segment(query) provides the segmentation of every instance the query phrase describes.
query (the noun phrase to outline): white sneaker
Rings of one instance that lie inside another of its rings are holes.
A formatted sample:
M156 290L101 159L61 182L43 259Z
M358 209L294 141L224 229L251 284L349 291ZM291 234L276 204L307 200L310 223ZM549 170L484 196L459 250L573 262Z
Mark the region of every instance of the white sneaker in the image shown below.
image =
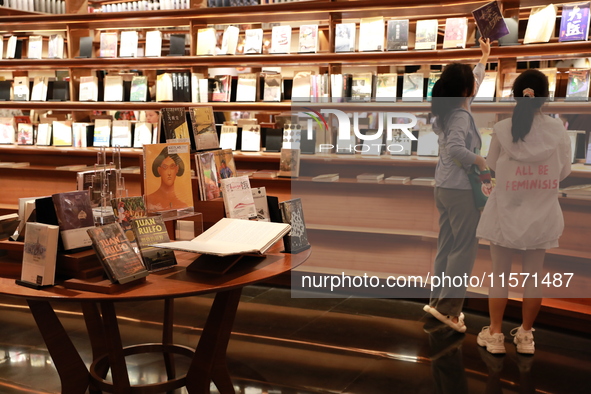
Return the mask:
M517 352L524 354L534 354L535 348L535 343L533 339L533 331L536 331L532 328L531 332L525 331L521 326L515 328L511 331L511 335L514 336L514 342L517 347Z
M477 343L479 346L486 347L487 352L494 354L505 354L506 352L504 341L504 335L501 333L490 334L490 326L484 326L477 337Z

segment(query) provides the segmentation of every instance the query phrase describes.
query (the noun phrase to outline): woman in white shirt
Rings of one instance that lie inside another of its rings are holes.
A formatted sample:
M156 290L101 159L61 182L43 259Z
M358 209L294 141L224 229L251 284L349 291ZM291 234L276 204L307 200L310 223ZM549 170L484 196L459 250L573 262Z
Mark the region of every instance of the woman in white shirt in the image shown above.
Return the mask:
M533 354L535 349L533 340L532 327L541 305L542 297L540 284L545 253L546 249L558 247L558 240L564 228L564 221L558 199L559 182L570 173L571 145L562 121L543 114L541 109L548 96L548 80L544 74L536 70L527 70L516 79L513 86L513 94L517 102L511 118L503 120L494 126L493 137L486 163L495 171L497 184L485 207L476 232L477 237L490 241L490 246L494 277L489 292L490 325L483 328L477 339L478 344L486 347L490 353L505 354L504 339L501 328L508 295L508 282L513 255L518 250L523 251L522 273L529 273L529 278L525 280L522 309L522 325L511 331L519 353ZM520 275L520 286L524 280L524 275ZM537 273L537 287L535 278Z

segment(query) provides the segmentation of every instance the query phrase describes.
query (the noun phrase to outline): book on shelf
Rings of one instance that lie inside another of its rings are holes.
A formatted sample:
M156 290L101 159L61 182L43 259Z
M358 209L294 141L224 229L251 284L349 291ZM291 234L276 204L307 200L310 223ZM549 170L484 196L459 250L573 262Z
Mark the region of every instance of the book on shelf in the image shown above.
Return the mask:
M139 217L131 219L131 226L143 263L147 270L153 272L158 271L172 267L176 265L177 261L173 250L154 247L154 243L171 242L162 216L153 216L151 217Z
M221 256L225 256L241 254L258 254L263 255L279 240L290 230L291 226L284 223L266 222L251 220L246 220L227 218L223 218L199 236L190 241L180 241L156 244L154 246L190 252Z
M581 199L591 199L591 185L587 184L578 185L570 186L561 189L561 193L566 197L569 197Z
M259 73L246 73L244 74L239 74L238 79L236 91L236 102L254 102L258 101Z
M356 30L356 23L340 23L335 25L335 52L355 52Z
M93 146L98 147L110 147L111 131L111 119L95 119L94 123L93 142Z
M33 125L29 123L17 123L17 145L34 145L34 136Z
M409 23L409 19L398 20L397 18L392 20L388 20L387 29L387 40L386 47L387 51L404 51L408 50Z
M198 107L193 107L189 109L192 130L195 143L195 150L201 150L216 149L220 147L220 144L216 130L214 114L212 106L202 106Z
M311 78L313 74L313 71L305 70L300 71L294 71L294 75L292 85L292 101L310 101L311 89Z
M43 36L29 36L28 39L27 57L30 59L41 59L43 50Z
M559 37L559 42L574 41L587 41L589 33L590 11L591 2L586 2L584 3L564 4L562 7L561 21Z
M52 123L40 123L37 127L37 132L36 145L41 146L48 146L52 145Z
M72 137L72 124L71 120L64 120L60 121L53 121L52 125L53 133L53 146L72 146L73 142Z
M439 79L441 75L441 72L431 72L430 71L427 85L426 100L431 102L432 98L432 94L433 88L435 84Z
M33 83L33 87L31 91L31 101L46 101L48 93L48 77L34 77Z
M207 201L212 200L221 196L220 191L220 182L216 166L215 156L213 151L206 151L200 153L198 152L195 156L197 174L199 185L200 199L203 201Z
M244 54L262 54L263 36L263 29L246 29L245 32Z
M423 73L405 73L403 79L402 101L423 101L424 79Z
M93 125L89 123L83 122L75 122L72 124L73 144L74 147L87 147L88 143L88 136L94 133Z
M280 25L278 26L273 26L272 30L271 49L271 53L278 54L289 54L291 51L291 46L292 30L290 25Z
M185 56L186 35L184 34L171 34L169 38L169 56Z
M253 178L259 178L272 179L277 177L278 173L278 171L274 170L256 170L252 175Z
M565 100L570 101L588 101L589 95L590 69L570 69L568 73L568 80L567 85L566 96Z
M213 28L204 28L202 29L198 29L197 36L197 43L196 56L215 55L216 43L217 42L216 35L216 30Z
M282 78L281 74L265 73L264 76L263 101L276 102L280 102L282 98L281 90L282 86Z
M251 124L249 125L245 125L242 127L241 142L241 151L248 151L257 152L261 150L261 132L260 125L256 124Z
M4 38L0 39L0 59L4 58L3 57L4 49L4 39L2 39Z
M550 38L552 37L554 32L557 13L557 6L553 4L550 4L546 6L532 7L528 20L525 35L523 41L524 44L549 42Z
M79 95L79 101L98 101L98 78L95 76L80 76Z
M435 179L432 177L419 177L415 178L412 178L410 182L411 185L418 186L427 186L434 187L435 185Z
M186 143L190 143L190 137L185 112L185 108L180 107L172 107L168 108L162 108L160 112L160 123L165 136L166 142Z
M89 58L93 57L93 37L91 36L88 36L84 37L80 37L79 42L79 58Z
M130 94L130 102L143 102L147 101L148 95L148 81L146 76L133 76L131 83Z
M412 141L403 131L399 130L393 130L392 135L392 139L386 141L386 150L390 155L397 156L411 156Z
M498 38L498 42L499 46L506 46L519 45L518 39L519 31L519 20L518 16L507 18L503 18L503 20L507 26L508 34Z
M474 98L474 101L494 101L495 97L496 86L497 80L497 71L486 71L484 77Z
M318 33L318 25L301 25L299 29L299 53L316 53L318 50L318 40L319 42Z
M437 45L437 39L438 19L431 19L429 20L420 20L416 22L415 47L416 50L432 50L436 49Z
M503 81L501 95L501 101L513 100L513 84L515 80L520 74L519 72L510 72L506 73L503 73Z
M200 86L199 81L203 79L204 79L204 75L201 73L191 73L191 101L192 103L196 103L201 102L201 96L199 90Z
M157 212L174 210L191 209L193 205L191 174L190 143L164 143L147 145L143 146L144 158L144 180L145 202L148 212Z
M370 51L384 51L385 23L383 17L372 17L370 18L361 18L360 22L359 37L359 52Z
M447 18L445 26L443 46L444 49L451 48L465 48L466 44L468 26L468 22L466 17L458 17L456 18Z
M119 223L111 223L99 227L95 227L88 229L88 234L92 241L92 245L109 279L113 283L117 283L124 284L147 276L149 273L143 264L140 258L135 252L129 241L124 235Z
M222 125L221 130L219 145L221 149L227 149L236 150L237 145L238 129L236 125Z
M136 218L141 218L147 216L146 207L142 196L135 196L131 197L123 197L110 199L116 221L120 224L126 238L131 242L135 242L135 235L132 229L132 220Z
M432 125L428 124L429 125L421 125L419 129L418 137L417 142L417 156L438 156L439 150L438 136L433 130Z
M481 143L480 155L485 158L488 156L489 151L492 138L493 129L491 127L488 127L484 128L479 128L479 130L481 137Z
M238 219L253 220L257 218L257 212L253 197L249 179L247 176L242 176L223 179L221 181L221 190L225 209L226 217Z
M357 174L356 180L357 178L357 182L366 183L377 183L381 182L384 178L384 174L372 173L363 173L358 175Z
M231 82L232 78L231 75L216 75L211 81L211 101L216 102L229 102L231 95Z
M118 32L100 32L100 46L99 57L104 58L116 58L117 56Z
M397 184L406 185L410 184L410 177L406 176L389 176L391 177L387 177L384 179L384 183L391 184Z
M19 217L18 213L13 213L0 216L0 239L6 239L13 235L19 226L21 221Z
M108 75L104 77L104 101L108 102L109 101L116 102L123 101L124 95L124 90L123 77L120 75Z
M27 282L39 286L49 286L55 284L55 275L57 255L59 231L59 226L33 222L27 224L25 231L21 277L21 281Z
M48 57L51 59L64 59L64 37L60 34L54 34L49 36L48 51Z
M71 250L91 246L91 241L86 230L90 228L94 228L94 218L89 193L85 190L81 190L54 194L51 197L57 218L60 230L60 234L65 250Z
M279 206L283 222L290 225L290 230L284 237L284 248L286 253L298 253L309 248L310 246L308 240L301 198L296 198L280 202Z
M199 102L205 103L211 101L209 100L210 94L209 79L207 78L203 78L198 80L199 100Z
M557 68L540 68L539 71L541 71L548 79L548 100L553 101L555 96L557 80L557 75L558 71Z
M27 224L32 222L36 222L35 201L38 197L23 197L18 199L18 215L20 222L15 233L10 237L11 240L16 241L24 241L25 231Z
M489 38L491 42L509 34L509 30L504 20L499 6L497 0L494 0L472 11L475 22L480 34L484 38Z
M317 182L335 182L339 180L339 174L337 173L332 173L328 174L323 174L312 177L312 181Z
M374 79L373 73L354 73L352 77L351 94L351 99L358 101L370 101L372 97L373 77Z
M259 187L257 188L251 188L253 198L257 215L257 221L269 222L271 221L268 202L267 200L266 187Z
M157 75L156 84L156 102L174 101L173 94L173 80L172 73L162 73Z
M145 50L145 57L161 57L162 45L162 32L157 30L147 31L145 37L146 37Z
M0 144L13 144L17 141L15 139L16 137L16 133L15 126L14 117L0 117Z
M19 168L28 167L30 166L30 162L0 162L0 167L7 168Z
M222 55L235 55L237 47L239 38L239 28L235 26L227 26L223 33L222 40L221 48L219 54ZM216 42L215 36L213 42Z
M281 177L297 178L299 176L300 160L300 150L298 149L282 148L281 151L280 162L280 166L278 175Z
M578 145L577 140L578 142L578 137L577 139L578 134L585 134L585 130L567 130L567 134L570 140L571 144L571 163L575 163L576 161L576 154Z
M215 169L218 181L218 185L221 185L220 180L238 176L236 174L236 168L232 150L230 149L220 149L212 152L214 157Z
M17 36L13 35L8 38L6 50L6 59L11 59L18 58L17 55L17 40L18 42Z
M120 42L121 42L119 50L119 57L130 57L134 58L138 56L138 31L125 30L121 32Z
M131 128L132 126L130 120L113 120L112 124L112 128L111 145L114 147L118 146L121 147L132 147L132 132Z
M25 76L19 77L14 77L13 98L14 101L29 101L30 93L29 78Z

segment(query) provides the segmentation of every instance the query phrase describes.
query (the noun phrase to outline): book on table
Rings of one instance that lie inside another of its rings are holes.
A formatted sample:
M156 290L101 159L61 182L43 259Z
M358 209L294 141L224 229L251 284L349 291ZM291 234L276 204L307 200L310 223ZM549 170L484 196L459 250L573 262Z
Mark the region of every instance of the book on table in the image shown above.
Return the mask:
M130 197L112 198L111 203L116 220L120 224L125 235L130 242L135 242L135 237L132 229L131 220L147 216L146 207L142 196L134 196Z
M269 208L267 199L266 188L264 187L259 187L257 188L251 188L253 198L256 210L257 216L257 220L260 221L271 222Z
M59 226L61 238L65 249L70 250L91 246L91 241L86 230L94 227L94 220L90 197L88 191L84 190L53 194L51 197Z
M263 255L279 240L290 231L291 227L289 224L246 220L239 219L223 218L199 236L190 241L176 241L156 244L152 246L183 251L220 256L226 256L242 254L258 254Z
M18 213L13 213L0 216L0 239L5 239L13 235L19 226L21 221L19 217Z
M173 250L157 248L150 245L156 242L169 242L170 239L162 216L153 216L151 217L138 217L130 220L131 228L138 246L140 254L144 264L149 271L157 271L169 268L177 264L176 258Z
M223 179L221 181L221 189L225 207L226 217L231 218L251 220L257 218L257 212L248 176L242 176Z
M55 284L55 273L56 265L59 230L58 226L32 222L27 224L25 231L22 266L21 277L21 281L33 284L39 286L48 286Z
M307 232L305 223L301 198L297 198L281 202L280 201L279 206L283 222L290 224L290 231L284 236L284 247L286 253L298 253L309 248L310 246L307 236Z

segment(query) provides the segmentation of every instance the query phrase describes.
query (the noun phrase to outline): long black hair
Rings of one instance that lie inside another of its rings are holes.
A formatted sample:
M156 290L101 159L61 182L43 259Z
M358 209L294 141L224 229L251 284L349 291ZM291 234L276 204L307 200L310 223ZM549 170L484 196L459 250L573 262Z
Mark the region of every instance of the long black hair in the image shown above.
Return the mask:
M438 126L445 131L449 117L454 109L459 108L463 105L465 98L472 95L474 90L475 80L472 68L468 65L457 63L450 63L444 68L439 80L435 84L432 91L432 98L431 111L437 118Z
M513 95L516 101L516 105L513 112L512 119L512 128L511 130L514 144L520 140L524 141L524 138L530 131L535 113L540 109L547 99L549 93L548 86L548 79L543 73L537 70L526 70L515 79L513 86Z

